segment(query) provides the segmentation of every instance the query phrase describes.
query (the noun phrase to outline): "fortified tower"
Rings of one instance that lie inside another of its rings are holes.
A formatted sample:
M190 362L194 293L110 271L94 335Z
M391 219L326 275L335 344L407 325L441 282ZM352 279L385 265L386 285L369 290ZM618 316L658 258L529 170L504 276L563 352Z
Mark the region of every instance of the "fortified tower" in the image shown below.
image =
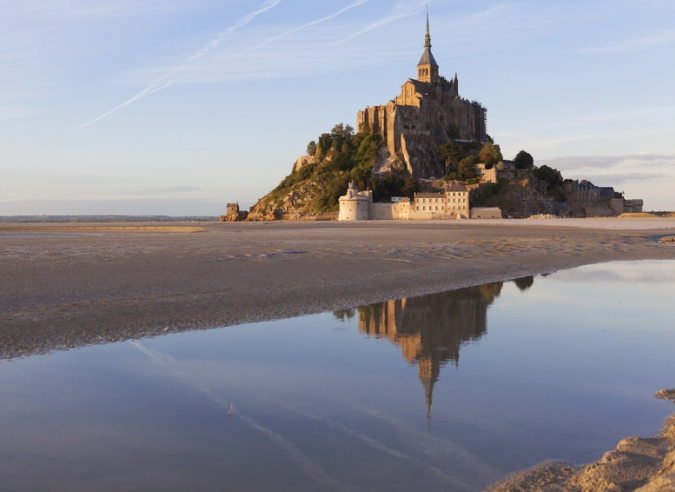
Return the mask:
M454 140L486 142L486 109L479 103L459 96L457 73L451 81L439 74L439 66L433 55L429 25L429 17L427 12L427 20L424 51L417 67L417 79L408 79L402 86L400 95L391 100L385 105L370 107L358 112L357 121L359 131L368 128L372 132L381 134L386 145L375 166L374 172L382 173L403 165L415 178L441 177L445 174L444 163L437 157L437 150L440 145Z

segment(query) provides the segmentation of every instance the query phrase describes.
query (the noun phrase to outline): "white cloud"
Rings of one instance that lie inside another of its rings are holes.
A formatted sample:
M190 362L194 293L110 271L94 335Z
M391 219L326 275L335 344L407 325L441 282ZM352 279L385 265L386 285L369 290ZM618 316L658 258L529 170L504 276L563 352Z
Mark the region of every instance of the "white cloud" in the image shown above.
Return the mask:
M218 2L211 0L192 0L188 2L184 0L109 0L94 2L87 0L6 0L3 4L3 16L7 21L11 18L21 19L30 18L35 21L46 20L57 20L61 22L67 19L75 21L129 17L167 12L177 12L197 9L206 7L210 5L222 5L222 1Z
M614 44L601 47L591 47L579 49L578 52L592 54L604 54L621 53L659 47L669 46L675 43L675 31L668 31L642 37L629 39L618 42Z
M341 44L360 36L372 30L400 19L412 16L418 12L427 5L431 3L434 0L399 0L390 14L349 35L336 43L337 44Z
M636 155L614 156L569 156L543 160L539 160L537 164L544 164L564 170L590 169L609 168L626 168L633 169L637 166L659 167L675 165L675 155L643 154Z

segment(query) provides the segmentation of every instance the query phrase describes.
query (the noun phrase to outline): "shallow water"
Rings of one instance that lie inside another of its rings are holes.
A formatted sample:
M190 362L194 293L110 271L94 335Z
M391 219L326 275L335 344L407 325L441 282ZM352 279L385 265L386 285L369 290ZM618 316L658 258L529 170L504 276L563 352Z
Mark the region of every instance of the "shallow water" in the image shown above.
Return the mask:
M84 348L0 363L0 490L233 490L479 490L505 474L551 458L585 463L597 459L625 436L655 434L674 406L651 397L656 390L675 386L675 302L675 262L634 262L597 265L536 277L367 306L353 310Z

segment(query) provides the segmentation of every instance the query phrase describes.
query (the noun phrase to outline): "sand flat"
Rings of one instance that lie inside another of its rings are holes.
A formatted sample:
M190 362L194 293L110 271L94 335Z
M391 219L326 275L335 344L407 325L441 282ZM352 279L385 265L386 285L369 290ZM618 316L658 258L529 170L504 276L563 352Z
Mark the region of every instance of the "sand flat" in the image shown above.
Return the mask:
M106 224L107 230L95 234L41 235L53 225L6 226L0 236L0 353L7 358L60 348L194 328L204 328L312 313L547 272L603 261L675 258L675 244L660 242L660 238L674 234L675 219L579 219L565 220L443 221L338 223L334 222L200 223L201 234L165 234L155 229L130 231L126 225ZM195 224L175 224L170 228L191 227Z
M8 227L0 231L0 357L8 359L91 344L142 337L189 329L207 328L326 311L483 283L509 279L607 261L651 259L675 259L675 243L660 240L674 235L675 219L591 219L587 220L533 220L333 223L329 222L217 223L201 225L202 234L174 234L169 230L134 230L114 224L92 234L82 227L65 235L48 233L52 226ZM516 477L511 485L534 491L543 482L557 490L578 490L574 471L564 468L541 468ZM665 462L661 474L649 490L667 490L673 484L672 471ZM636 465L639 474L646 470Z

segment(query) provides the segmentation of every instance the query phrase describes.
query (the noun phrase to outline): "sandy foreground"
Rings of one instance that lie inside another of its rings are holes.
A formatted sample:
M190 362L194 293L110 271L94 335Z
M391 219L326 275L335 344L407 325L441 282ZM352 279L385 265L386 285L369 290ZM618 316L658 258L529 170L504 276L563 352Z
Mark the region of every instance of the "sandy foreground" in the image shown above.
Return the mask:
M8 359L96 343L136 338L189 329L209 328L320 312L543 273L604 261L675 258L675 219L598 219L344 223L328 222L221 223L195 224L90 224L0 225L0 358ZM663 434L654 441L622 441L613 454L581 471L558 465L550 465L512 477L497 490L633 490L649 481L648 490L675 490L675 431L672 418Z

